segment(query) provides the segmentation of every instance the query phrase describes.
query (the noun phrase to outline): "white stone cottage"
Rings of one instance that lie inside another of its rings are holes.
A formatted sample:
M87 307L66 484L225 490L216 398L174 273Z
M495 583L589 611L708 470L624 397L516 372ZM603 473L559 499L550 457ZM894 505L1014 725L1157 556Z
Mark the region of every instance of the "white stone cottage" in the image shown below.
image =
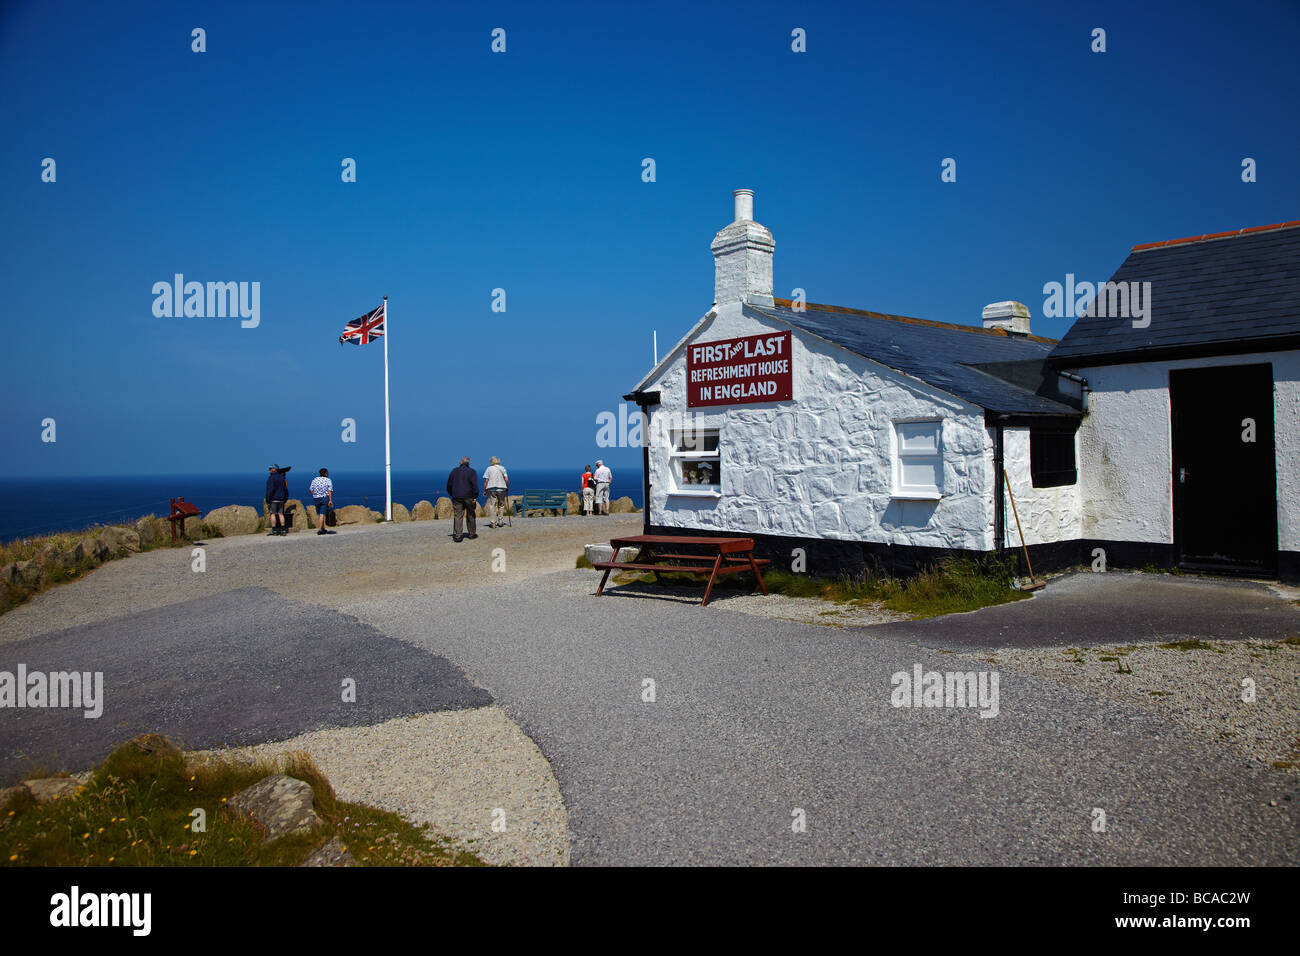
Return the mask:
M714 237L715 304L627 396L645 412L646 531L753 535L764 553L788 567L794 549L803 548L809 572L835 573L875 565L906 571L948 553L985 554L1020 545L1010 499L1000 478L1005 469L1035 569L1091 561L1093 546L1107 547L1110 565L1176 561L1166 507L1152 505L1160 492L1145 488L1135 501L1151 514L1128 507L1115 496L1135 493L1114 475L1120 453L1144 460L1160 451L1154 443L1134 450L1123 428L1108 424L1113 413L1134 421L1133 402L1096 394L1113 380L1056 349L1056 341L1030 334L1028 308L1007 301L985 307L982 326L957 325L773 298L773 237L752 218L752 191L735 190L735 220ZM1291 495L1287 543L1294 554L1297 509ZM1297 434L1295 397L1288 411L1292 444Z

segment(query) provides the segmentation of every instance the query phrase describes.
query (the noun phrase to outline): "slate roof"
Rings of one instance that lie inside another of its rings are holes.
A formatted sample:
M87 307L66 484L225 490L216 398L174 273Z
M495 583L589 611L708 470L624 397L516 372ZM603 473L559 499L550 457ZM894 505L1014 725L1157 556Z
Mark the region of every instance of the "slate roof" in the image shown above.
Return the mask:
M778 299L775 307L746 305L747 310L785 323L822 338L838 346L920 380L992 412L1022 415L1081 415L1076 408L971 366L1019 363L1042 364L1056 343L1053 339L989 329L811 304L803 312L789 308L789 301Z
M1052 352L1049 363L1057 368L1139 361L1194 351L1203 354L1300 347L1300 221L1136 246L1110 279L1115 282L1151 282L1150 325L1134 329L1131 319L1080 317Z

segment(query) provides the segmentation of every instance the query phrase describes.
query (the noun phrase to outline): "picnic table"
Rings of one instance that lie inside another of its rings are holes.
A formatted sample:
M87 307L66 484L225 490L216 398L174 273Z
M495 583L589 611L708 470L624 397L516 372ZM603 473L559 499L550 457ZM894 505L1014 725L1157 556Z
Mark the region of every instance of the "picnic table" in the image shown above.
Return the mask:
M754 542L753 538L674 535L637 535L610 540L613 551L610 561L593 563L593 567L605 571L595 594L601 595L612 570L636 570L653 572L658 584L660 572L675 572L709 576L701 607L707 606L718 575L752 571L763 594L768 593L761 575L761 567L769 564L770 560L754 558ZM620 549L636 547L640 552L634 562L618 562ZM679 553L686 548L696 549L696 553Z

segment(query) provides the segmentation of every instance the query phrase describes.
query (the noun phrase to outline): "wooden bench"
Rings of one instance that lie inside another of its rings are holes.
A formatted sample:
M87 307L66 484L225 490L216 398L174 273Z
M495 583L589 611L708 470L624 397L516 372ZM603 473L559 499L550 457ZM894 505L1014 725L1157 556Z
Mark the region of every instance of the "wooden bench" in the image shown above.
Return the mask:
M201 513L199 508L192 503L186 502L184 497L170 499L171 510L168 519L171 525L172 542L177 541L177 522L180 521L180 534L184 537L185 519L191 517L199 517Z
M611 573L616 570L648 571L654 574L658 583L660 573L683 573L709 576L701 606L707 606L718 575L752 571L763 594L768 593L761 574L761 567L771 564L768 559L756 559L753 554L754 542L752 538L733 538L668 535L639 535L609 541L614 551L610 561L593 563L593 567L604 572L596 594L601 595ZM624 547L640 549L637 559L631 562L618 562L618 553ZM663 548L697 547L704 553L683 553L662 550Z
M527 517L530 510L559 510L567 517L568 498L566 490L542 489L540 490L525 490L522 495L521 510L523 517Z

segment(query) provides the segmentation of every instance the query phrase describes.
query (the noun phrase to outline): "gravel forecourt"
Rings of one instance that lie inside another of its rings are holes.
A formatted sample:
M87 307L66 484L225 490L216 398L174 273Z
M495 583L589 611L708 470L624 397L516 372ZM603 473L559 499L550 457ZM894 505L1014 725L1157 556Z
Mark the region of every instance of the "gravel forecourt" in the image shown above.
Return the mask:
M620 585L595 598L598 572L572 569L582 545L640 531L640 515L531 519L455 545L447 521L344 527L339 535L216 539L205 546L206 572L192 572L190 548L136 555L45 593L0 619L0 664L104 670L114 688L102 723L64 712L7 712L0 723L0 758L33 749L84 762L120 736L175 727L192 747L255 746L312 753L342 796L397 810L465 842L492 861L551 864L747 864L751 863L1280 865L1300 862L1295 811L1296 773L1282 767L1295 726L1295 648L1281 640L1299 631L1295 604L1258 586L1142 575L1076 575L1055 581L1029 601L926 621L894 621L879 607L842 619L821 601L771 601L725 588L706 609L689 589ZM895 707L895 675L917 668L942 672L996 672L1000 679L996 716L973 707ZM1152 641L1182 640L1198 626L1223 651L1156 649ZM359 674L356 709L339 708L339 674ZM1234 705L1246 676L1255 676L1256 710ZM505 810L505 833L490 828L496 809ZM1111 676L1121 656L1133 674Z

